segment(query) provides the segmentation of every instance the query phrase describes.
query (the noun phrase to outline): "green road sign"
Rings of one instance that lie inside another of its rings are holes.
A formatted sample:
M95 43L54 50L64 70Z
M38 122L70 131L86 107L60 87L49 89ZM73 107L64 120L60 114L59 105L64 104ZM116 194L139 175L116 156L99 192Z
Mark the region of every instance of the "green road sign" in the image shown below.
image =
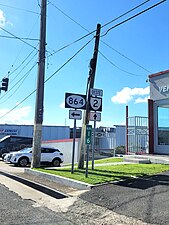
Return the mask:
M92 125L86 125L86 143L87 145L91 145L92 141Z

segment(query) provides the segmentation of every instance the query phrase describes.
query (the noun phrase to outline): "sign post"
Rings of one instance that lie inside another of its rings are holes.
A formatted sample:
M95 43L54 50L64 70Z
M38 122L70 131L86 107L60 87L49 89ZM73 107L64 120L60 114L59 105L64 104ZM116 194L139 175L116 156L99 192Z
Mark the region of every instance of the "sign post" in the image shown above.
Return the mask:
M74 171L74 159L75 149L75 145L76 131L76 119L74 119L74 123L73 134L73 143L72 156L72 163L71 172L73 175Z
M92 126L90 125L86 125L86 143L87 147L86 158L86 167L85 176L87 179L88 175L88 168L89 154L89 145L91 145L92 141Z

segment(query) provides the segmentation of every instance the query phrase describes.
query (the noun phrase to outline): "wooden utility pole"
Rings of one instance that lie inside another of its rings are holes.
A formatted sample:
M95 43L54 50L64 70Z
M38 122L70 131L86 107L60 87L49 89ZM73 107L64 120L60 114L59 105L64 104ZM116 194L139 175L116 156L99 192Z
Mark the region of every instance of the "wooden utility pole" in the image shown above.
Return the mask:
M40 31L40 37L39 54L38 69L37 82L36 101L35 110L34 129L33 142L33 146L32 159L31 168L36 168L40 167L41 147L42 132L43 114L44 106L43 108L44 96L44 86L45 66L45 61L46 41L46 9L47 7L46 0L41 0L41 12Z
M95 74L96 70L97 60L99 44L100 36L101 25L99 24L97 24L97 27L95 39L95 45L94 50L93 57L90 61L90 68L89 75L87 83L86 94L87 99L86 100L87 104L86 105L86 109L84 112L83 117L83 121L81 133L80 154L79 152L78 168L80 169L84 168L84 161L86 149L85 141L86 131L86 126L89 122L89 115L90 111L89 107L90 93L90 89L94 87Z

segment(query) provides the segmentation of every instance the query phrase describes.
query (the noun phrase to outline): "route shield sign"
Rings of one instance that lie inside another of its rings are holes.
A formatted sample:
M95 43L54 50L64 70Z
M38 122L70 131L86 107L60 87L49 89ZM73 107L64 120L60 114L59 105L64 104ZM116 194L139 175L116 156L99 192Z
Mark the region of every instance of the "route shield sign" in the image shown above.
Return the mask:
M86 109L86 95L76 94L70 93L66 93L65 96L65 108L69 108L80 109Z
M102 111L102 98L96 97L90 97L90 110L93 111Z

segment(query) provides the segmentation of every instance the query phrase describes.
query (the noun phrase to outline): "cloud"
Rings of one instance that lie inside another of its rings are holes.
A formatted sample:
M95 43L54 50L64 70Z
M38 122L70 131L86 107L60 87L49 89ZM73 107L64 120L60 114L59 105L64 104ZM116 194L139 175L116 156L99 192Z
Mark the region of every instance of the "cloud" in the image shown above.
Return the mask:
M6 21L4 13L0 8L0 26L4 27L6 23Z
M134 100L135 95L136 96L140 96L149 95L150 92L149 87L143 88L133 88L133 89L128 87L124 87L121 91L116 93L116 95L111 98L111 100L113 103L120 104L126 104L131 101ZM137 98L135 101L135 103L139 103L144 101L142 101L140 100L144 98ZM145 99L148 97L145 97L144 100L145 103ZM136 101L137 99L137 102Z
M18 108L12 111L8 114L7 114L9 110L10 109L1 109L0 112L0 117L4 115L5 114L7 115L3 117L1 119L1 124L5 123L8 124L33 124L33 119L30 119L30 115L31 111L32 111L31 106L28 106L24 107Z
M147 102L150 97L151 96L148 96L144 98L140 98L140 97L135 100L135 104L142 103L147 103Z

